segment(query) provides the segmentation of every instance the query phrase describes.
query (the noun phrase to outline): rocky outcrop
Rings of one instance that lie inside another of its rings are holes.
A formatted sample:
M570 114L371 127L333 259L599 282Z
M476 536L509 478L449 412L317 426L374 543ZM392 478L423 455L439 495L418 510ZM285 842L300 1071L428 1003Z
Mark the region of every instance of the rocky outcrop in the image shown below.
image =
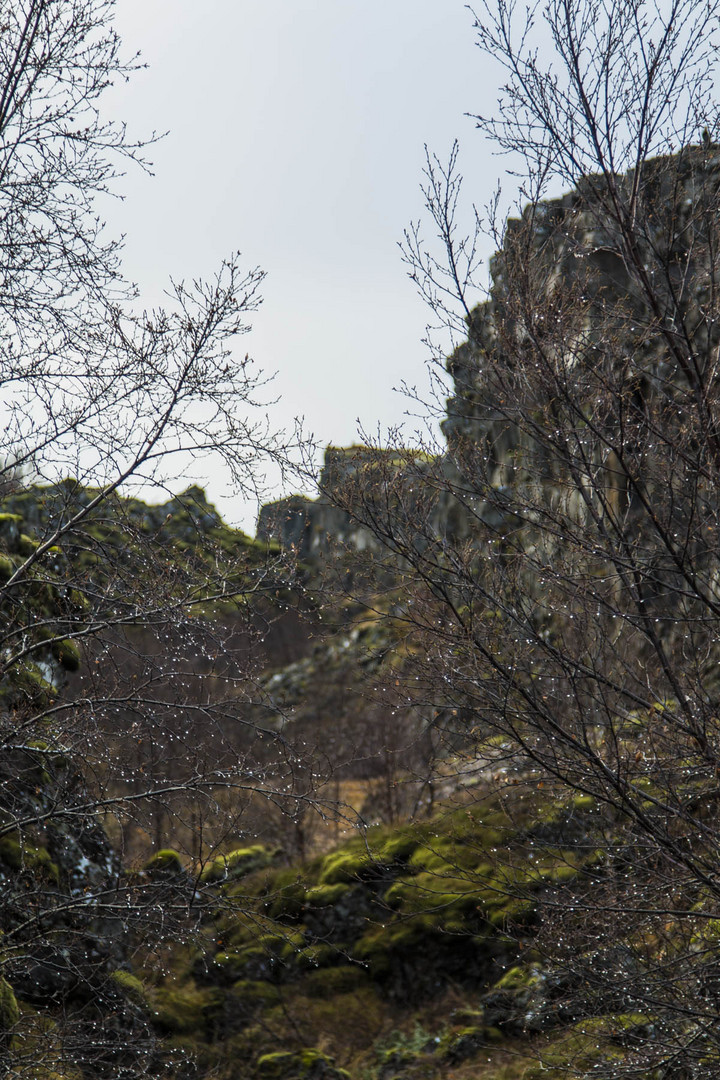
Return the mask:
M404 543L425 546L431 536L461 538L470 535L472 527L467 511L450 492L457 475L453 460L410 449L386 449L352 446L347 448L328 447L318 485L321 494L315 499L296 495L267 504L261 508L257 526L257 541L274 542L299 560L327 571L330 564L342 562L351 582L355 582L360 562L364 561L375 576L375 585L391 580L402 563L383 540L383 524L392 522L391 511Z
M683 329L698 350L707 349L709 333L720 339L718 325L704 325L703 305L710 301L711 248L702 232L717 214L720 185L720 153L717 146L685 147L680 154L643 162L634 222L634 252L617 224L637 177L634 171L615 179L621 209L616 209L604 178L589 175L572 193L526 206L521 216L507 220L503 248L490 259L491 282L488 299L476 307L468 320L468 339L449 356L446 367L454 383L442 428L452 452L466 440L484 448L497 484L502 484L513 467L521 436L508 421L513 403L503 400L488 372L510 362L507 345L527 333L527 327L518 325L523 305L535 304L538 312L550 319L558 314L569 296L586 310L579 326L568 325L567 334L582 335L584 352L594 345L602 352L608 327L619 326L614 343L617 362L629 354L640 392L647 392L648 371L660 382L673 381L675 366L662 331L662 318L683 320ZM658 300L658 310L648 311L648 298L637 280L644 269L651 278Z
M392 460L393 451L381 452L364 447L353 446L348 448L327 447L318 485L321 495L316 499L296 495L267 504L261 508L257 525L257 539L266 542L278 542L285 551L291 551L301 560L312 560L332 552L337 555L344 550L356 552L381 550L381 546L372 532L358 523L345 508L349 488L362 483L365 476L368 487L373 484L371 472L379 457L386 463Z
M423 535L467 539L477 534L478 522L500 531L511 522L504 510L503 491L529 478L522 470L531 461L529 480L544 472L544 483L559 488L551 461L532 442L528 427L515 422L512 378L504 381L510 394L502 394L495 371L512 371L513 353L528 330L523 324L522 307L533 306L550 323L562 313L566 348L581 339L584 354L608 352L607 328L616 328L608 362L629 357L627 392L644 397L674 384L677 362L668 346L673 320L680 323L693 351L703 354L720 342L720 321L707 315L712 306L712 237L703 236L717 217L720 183L720 153L715 145L707 144L643 163L636 220L636 251L630 253L614 214L605 179L592 175L566 196L528 205L520 217L508 220L502 249L490 260L491 282L488 298L468 316L468 337L446 361L453 387L442 426L449 453L428 463L406 451L379 451L369 447L329 448L319 485L321 494L317 500L295 497L262 508L257 536L273 539L305 560L344 548L355 551L378 550L378 530L363 528L373 484L388 483L389 465L396 461L396 475L389 484L400 498L399 524L417 519L417 544ZM637 279L645 267L658 298L658 310L651 310ZM620 200L627 200L637 176L633 172L615 179ZM488 500L475 494L480 489L494 493ZM616 423L611 410L607 423Z
M0 761L0 1036L0 1074L46 1077L142 1075L155 1059L155 1039L146 1012L128 990L132 941L127 931L129 892L119 861L96 815L87 811L88 793L72 759L37 741L22 745L6 747ZM72 1061L73 1072L65 1072L63 1063Z

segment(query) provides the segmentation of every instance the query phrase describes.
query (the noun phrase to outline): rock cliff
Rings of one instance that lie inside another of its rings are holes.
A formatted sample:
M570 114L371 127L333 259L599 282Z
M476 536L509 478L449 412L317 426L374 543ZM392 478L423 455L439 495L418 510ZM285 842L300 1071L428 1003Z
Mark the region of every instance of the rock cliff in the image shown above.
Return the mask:
M720 186L720 153L715 145L685 148L679 155L645 161L640 170L615 179L617 190L611 195L606 179L592 175L566 196L526 206L521 216L507 221L503 246L490 261L491 282L487 298L468 317L468 337L446 361L453 388L442 427L448 452L429 466L406 450L382 452L368 447L328 448L317 500L295 497L262 508L257 536L276 539L285 548L309 559L343 545L354 551L378 550L378 532L361 525L367 514L363 496L379 484L388 485L390 462L396 463L390 485L407 492L415 486L415 500L402 509L408 522L417 508L418 531L456 538L472 538L480 522L497 530L505 522L502 491L521 476L520 461L532 462L533 479L543 472L551 487L558 479L548 474L548 456L534 444L526 424L517 423L510 379L501 386L494 372L512 369L519 342L527 332L521 310L532 302L541 323L544 319L549 351L582 352L589 361L621 369L628 393L640 404L673 384L684 359L672 343L684 336L688 357L710 355L720 341L720 322L713 314L715 271L712 256ZM636 179L639 191L635 220L636 251L630 252L611 200L630 202ZM560 346L547 327L566 317L565 340ZM486 500L473 491L481 468L483 488L497 496ZM612 410L605 409L610 426L616 422ZM637 284L646 272L646 286Z
M371 471L377 462L378 452L361 446L352 446L348 448L327 447L318 485L321 494L316 499L300 496L293 496L267 504L261 508L257 525L257 539L266 542L277 542L285 551L291 551L301 560L320 558L333 550L337 555L344 549L356 552L380 550L380 546L372 532L354 520L344 508L348 488L362 482L363 475L367 476L367 484L372 485ZM393 451L386 451L381 456L384 461L392 461Z

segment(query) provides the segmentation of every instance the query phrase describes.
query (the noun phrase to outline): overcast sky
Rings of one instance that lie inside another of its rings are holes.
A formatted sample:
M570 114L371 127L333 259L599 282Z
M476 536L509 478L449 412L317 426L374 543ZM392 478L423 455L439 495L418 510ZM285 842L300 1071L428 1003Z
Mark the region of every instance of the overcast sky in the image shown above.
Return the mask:
M358 420L370 431L399 424L409 404L392 389L404 381L425 386L423 335L427 314L406 275L397 246L406 225L421 214L420 184L426 142L440 157L446 157L454 139L460 138L468 198L484 205L503 169L465 114L492 108L498 82L475 45L472 16L460 0L155 0L118 0L118 26L128 50L140 50L147 65L126 87L113 90L112 111L128 121L131 133L170 132L153 151L154 177L131 173L121 182L126 199L112 208L108 224L126 235L126 270L150 305L158 302L169 277L209 275L226 254L240 249L248 267L260 265L269 273L252 334L240 343L266 371L277 371L273 417L279 427L301 415L320 443L348 444L357 440ZM201 477L226 515L252 530L256 509L227 498L221 477Z

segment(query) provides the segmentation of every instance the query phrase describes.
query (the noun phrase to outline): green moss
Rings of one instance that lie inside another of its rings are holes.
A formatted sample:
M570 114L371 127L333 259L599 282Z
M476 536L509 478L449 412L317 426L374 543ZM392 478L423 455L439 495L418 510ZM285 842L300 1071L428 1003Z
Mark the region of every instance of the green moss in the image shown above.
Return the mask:
M16 834L10 834L0 838L0 859L11 869L17 872L28 871L36 875L42 880L58 886L60 880L60 874L59 867L53 861L47 849L26 843L22 843Z
M502 1040L502 1036L498 1029L490 1028L483 1025L472 1025L448 1033L439 1040L436 1053L452 1064L456 1064L473 1057L490 1042ZM496 1031L499 1039L493 1037Z
M523 1080L568 1080L569 1076L588 1076L597 1070L597 1066L601 1065L604 1075L621 1075L625 1051L618 1047L613 1047L603 1036L606 1032L601 1029L602 1020L586 1020L576 1025L542 1050L540 1063L529 1067L523 1076Z
M560 835L566 832L569 826L578 819L586 815L592 816L597 806L596 799L591 795L580 793L553 799L537 807L534 825L541 825L545 838L549 830L556 829Z
M536 905L531 900L510 899L494 910L489 913L489 919L493 926L503 930L528 928L536 925L538 918Z
M281 1051L261 1055L256 1062L256 1075L259 1080L339 1080L350 1079L350 1074L344 1070L335 1068L333 1059L320 1051L313 1049L305 1049L297 1053Z
M287 919L293 921L300 919L305 905L306 895L305 885L297 879L286 881L285 874L275 881L272 893L266 900L266 908L270 917L275 920L280 919Z
M296 953L293 959L296 966L301 969L307 969L314 971L319 968L327 968L342 962L346 959L343 953L335 946L323 942L314 944L306 945Z
M270 955L281 960L291 960L305 944L305 934L301 931L290 933L270 933L259 936L257 940L257 945L262 948Z
M127 971L119 969L111 973L110 979L125 995L133 1003L143 1007L147 1006L147 995L144 987L139 978Z
M435 943L432 939L439 931L432 917L423 915L387 926L375 925L354 944L352 951L354 958L369 963L371 974L381 977L388 971L394 954L404 954L417 955L418 951Z
M179 875L183 873L184 869L181 858L177 851L170 849L162 849L151 856L143 866L143 870L148 874Z
M200 881L205 884L212 884L222 882L232 882L253 872L269 866L277 859L280 850L276 848L270 849L258 844L247 848L237 849L227 854L219 856L206 864L203 868L200 875Z
M494 989L515 992L523 991L534 988L541 980L540 964L532 964L528 967L517 966L510 968L495 985Z
M474 843L460 842L452 837L440 838L432 842L417 846L409 860L410 866L436 873L457 873L462 870L473 870L478 862L478 857L484 847ZM486 846L493 847L501 842L501 834L494 831L492 841Z
M369 838L369 844L375 858L381 863L407 862L418 848L420 841L417 831L413 832L405 831L378 842L372 837Z
M220 967L224 969L229 977L236 980L249 972L250 974L263 975L267 973L269 956L267 949L257 944L250 944L231 952L217 954L216 958Z
M487 1044L498 1044L504 1042L504 1036L502 1032L498 1027L492 1026L484 1026L482 1030L484 1039Z
M563 884L577 877L579 873L579 868L562 862L560 865L548 868L541 868L539 871L539 876L543 881L547 881L556 884Z
M41 708L45 706L54 692L54 686L45 679L37 665L31 662L24 662L10 672L0 687L0 700L8 707L17 707L28 704Z
M212 961L221 973L223 980L230 982L236 982L242 979L249 960L258 955L264 956L264 950L253 945L249 945L242 949L231 950L226 953L216 953Z
M86 611L91 607L90 602L83 592L77 589L70 589L68 593L68 599L74 610L81 613ZM51 549L49 550L53 551L56 549Z
M76 671L80 668L81 658L80 651L76 643L70 639L65 639L53 642L51 649L53 655L64 668L69 671Z
M260 932L261 927L256 923L249 926L228 927L222 938L223 948L214 956L214 961L225 980L257 979L275 975L294 962L306 943L304 931L290 932L281 925L264 933Z
M55 885L59 885L60 881L60 874L59 867L53 862L49 853L46 848L36 848L26 849L26 859L33 872L43 879Z
M324 858L319 878L319 885L334 885L356 881L374 865L371 855L363 848L361 851L343 848L338 851L332 853Z
M593 1038L603 1037L620 1045L638 1043L650 1038L658 1019L654 1017L638 1013L624 1013L590 1018L575 1025L573 1030L583 1035Z
M216 944L219 951L227 951L255 942L260 932L268 932L277 926L269 919L255 916L253 912L242 911L233 912L219 922Z
M305 902L308 906L319 908L333 906L347 893L350 886L347 883L339 882L335 884L319 885L308 889L305 895Z
M0 554L0 579L7 580L11 577L15 570L15 565L9 556L5 554Z
M337 967L330 967L312 971L305 976L302 983L303 992L309 997L323 999L333 999L343 994L355 994L360 988L368 985L369 977L366 971L361 967L347 964ZM336 963L338 958L338 950L333 950Z
M26 534L20 534L17 544L18 552L25 557L29 557L37 550L40 545L38 541L35 540Z
M585 812L589 811L595 808L597 804L596 800L593 796L585 794L574 795L572 801L572 805L575 810Z
M20 1018L20 1012L17 1001L13 990L9 983L0 975L0 1031L7 1032L11 1030L18 1022Z
M252 980L242 979L234 982L231 991L233 997L245 1004L260 1007L277 1004L279 996L279 990L275 985L264 980Z
M384 900L390 908L397 909L406 914L435 911L444 916L439 922L446 921L448 917L457 918L474 911L478 911L481 905L477 883L460 878L452 878L429 873L422 873L412 877L398 879L389 889L385 895Z
M202 1035L206 1029L207 1022L222 1005L223 997L222 991L215 988L200 988L190 981L180 986L166 984L155 990L153 1008L154 1022L163 1031L178 1034L194 1033Z

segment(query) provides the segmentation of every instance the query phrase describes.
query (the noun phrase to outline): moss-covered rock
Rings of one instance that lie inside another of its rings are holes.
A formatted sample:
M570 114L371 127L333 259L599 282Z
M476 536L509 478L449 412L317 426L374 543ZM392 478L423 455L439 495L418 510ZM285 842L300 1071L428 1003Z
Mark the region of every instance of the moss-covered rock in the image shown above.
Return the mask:
M336 1068L332 1058L315 1049L307 1049L297 1052L279 1051L261 1055L256 1062L255 1073L257 1080L350 1080L350 1074L344 1070Z
M52 654L65 670L73 672L79 670L81 662L81 656L79 647L72 639L63 639L52 643Z
M347 962L347 955L339 948L324 942L319 942L312 944L306 945L292 957L295 966L304 971L315 972L319 969L329 968L337 964Z
M198 987L192 980L186 980L181 983L167 982L155 990L152 1001L153 1021L162 1032L177 1034L193 1034L203 1039L217 1012L222 1009L223 995L221 991L212 987Z
M347 884L358 880L364 875L372 872L377 865L374 861L370 852L354 845L343 848L328 855L323 861L319 877L319 884L329 886L341 884Z
M377 862L386 864L394 862L402 863L408 861L422 842L420 832L417 828L413 829L406 828L392 832L385 830L379 835L375 835L371 832L368 837L368 846Z
M280 920L298 921L302 916L306 901L307 886L299 879L296 869L281 871L275 874L271 883L265 903L266 911L273 920Z
M162 849L154 854L143 864L143 871L147 874L153 876L178 876L184 874L185 871L181 857L178 852L173 849Z
M418 845L409 860L410 866L430 872L438 872L455 873L463 869L474 869L478 862L482 850L475 846L458 842L451 836L444 838L436 838L432 842ZM492 847L499 842L499 834L494 834Z
M0 701L7 709L27 707L44 708L50 700L56 689L52 682L47 678L39 666L32 661L26 660L10 670L0 684Z
M145 988L139 978L126 970L119 969L111 972L110 977L111 982L134 1004L144 1008L148 1006L148 1000Z
M346 963L336 967L327 967L309 971L303 980L302 986L304 994L310 997L331 1000L341 995L355 993L361 988L370 985L370 978L366 970L356 965L350 965ZM334 959L337 964L339 958L337 952L333 950Z
M270 1005L277 1005L279 998L279 989L275 984L262 980L239 979L233 983L230 993L233 998L248 1006L260 1008Z
M38 541L26 534L22 533L18 536L17 545L17 550L22 556L26 558L34 554L40 545Z
M20 1012L17 1000L14 991L7 981L0 975L0 1035L5 1035L13 1029L20 1019Z
M10 869L16 872L29 871L47 884L58 885L60 881L60 871L58 866L53 860L47 848L40 846L36 846L20 839L16 833L0 837L0 860Z
M348 891L349 885L343 882L338 882L334 884L320 885L314 886L308 889L305 894L305 904L310 907L317 908L328 907L337 904Z
M446 926L470 914L479 912L482 907L479 883L465 878L452 878L430 873L422 873L415 876L396 880L386 893L384 898L389 907L403 912L407 914L415 912L436 913L438 924Z
M448 1064L454 1066L474 1057L489 1047L495 1046L503 1042L504 1037L499 1028L479 1023L449 1030L438 1039L435 1054Z
M226 854L221 855L209 862L201 869L200 880L203 884L214 884L222 882L232 882L273 864L279 858L281 851L277 848L268 848L263 845L258 844L245 848L236 849Z

